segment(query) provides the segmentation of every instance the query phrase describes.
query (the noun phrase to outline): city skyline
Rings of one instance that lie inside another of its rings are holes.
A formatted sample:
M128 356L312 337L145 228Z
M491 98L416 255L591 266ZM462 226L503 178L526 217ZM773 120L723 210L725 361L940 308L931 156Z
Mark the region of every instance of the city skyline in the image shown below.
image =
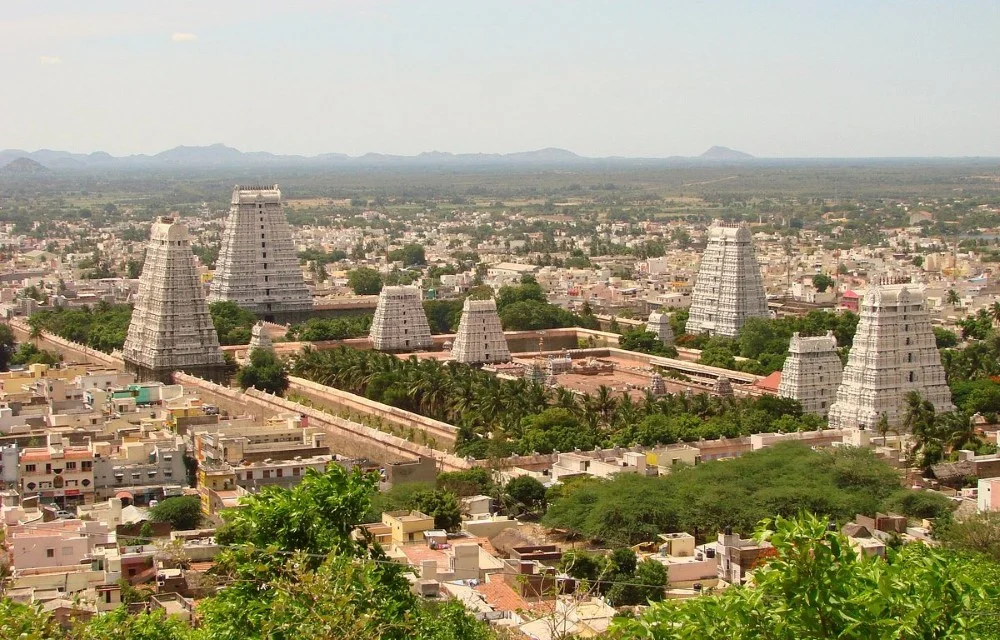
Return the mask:
M490 3L472 7L459 3L339 2L237 3L224 0L207 5L108 2L97 8L61 2L10 8L0 27L0 69L17 92L0 107L0 148L105 151L114 155L151 154L180 145L203 146L222 141L241 150L303 155L327 153L415 155L422 152L509 153L555 146L590 158L695 156L717 144L762 157L899 157L1000 156L1000 70L995 66L1000 9L995 3L777 3L766 7L726 1L706 7L672 3Z

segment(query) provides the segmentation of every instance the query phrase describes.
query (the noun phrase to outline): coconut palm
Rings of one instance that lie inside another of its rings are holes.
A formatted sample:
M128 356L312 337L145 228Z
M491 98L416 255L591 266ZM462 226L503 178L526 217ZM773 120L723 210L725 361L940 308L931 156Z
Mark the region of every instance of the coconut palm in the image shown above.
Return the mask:
M957 308L961 301L960 297L956 290L952 289L949 289L946 295L945 303Z

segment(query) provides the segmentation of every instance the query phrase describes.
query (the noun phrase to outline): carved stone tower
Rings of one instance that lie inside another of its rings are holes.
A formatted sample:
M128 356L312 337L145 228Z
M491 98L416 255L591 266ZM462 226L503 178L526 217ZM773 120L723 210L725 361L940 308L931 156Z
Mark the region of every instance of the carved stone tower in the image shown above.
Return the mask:
M411 351L431 348L433 344L427 319L423 309L421 292L418 287L400 286L385 286L381 291L370 329L370 339L375 350L384 351Z
M762 278L749 227L745 222L734 224L717 221L708 228L708 242L702 258L692 295L692 301L686 332L691 334L708 333L721 336L736 337L748 317L770 317Z
M836 398L829 414L830 427L875 429L881 415L885 415L891 427L900 427L904 415L906 395L914 390L934 406L936 413L954 410L925 303L923 292L911 284L877 284L868 290L861 302L860 319Z
M226 365L206 302L202 281L197 270L186 227L172 217L162 217L152 225L148 248L127 336L122 352L126 365L143 379L157 379L168 381L171 372L180 371L216 379L225 374Z
M452 351L453 358L457 361L470 364L506 362L511 360L509 349L504 336L494 300L473 300L467 298L464 303L463 312Z
M280 189L275 185L252 187L234 186L230 212L225 225L217 266L211 287L209 302L230 300L268 321L290 321L303 318L313 307L311 295L303 279L282 205Z
M797 331L791 339L788 356L785 360L778 389L779 396L793 399L800 402L805 412L827 417L843 375L843 366L837 351L837 342L832 332L820 337L801 337Z

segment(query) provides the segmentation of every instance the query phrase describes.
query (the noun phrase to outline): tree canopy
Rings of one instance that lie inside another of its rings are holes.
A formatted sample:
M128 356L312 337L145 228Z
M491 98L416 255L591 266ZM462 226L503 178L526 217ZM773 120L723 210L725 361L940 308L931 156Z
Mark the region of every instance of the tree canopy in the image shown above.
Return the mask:
M746 533L752 532L759 520L776 515L792 516L804 509L845 522L859 513L876 513L893 497L902 491L899 474L866 449L841 449L829 451L815 451L796 443L785 443L728 460L707 462L696 466L677 469L664 477L648 477L635 474L620 474L609 480L587 480L568 484L550 504L544 520L545 524L609 543L623 545L652 540L661 532L686 531L700 537L711 536L729 526Z
M365 267L360 267L348 272L348 286L358 295L376 295L381 291L383 284L382 276L375 270Z
M757 537L774 545L774 551L754 573L753 587L731 587L718 594L654 604L638 618L617 621L612 636L621 639L642 637L648 640L756 640L763 637L775 640L824 640L838 637L847 640L949 638L968 640L993 636L996 626L994 613L999 594L996 583L983 582L975 576L981 573L975 561L918 543L888 550L888 559L860 555L839 532L829 530L825 519L807 515L794 518L777 517L760 530Z
M169 522L174 530L189 530L198 528L202 521L203 517L200 498L196 496L179 496L177 497L170 497L163 500L150 510L151 519L155 522Z
M251 353L250 362L239 370L237 374L237 383L244 390L251 387L276 395L283 395L288 388L289 384L288 373L284 363L273 351L264 349L256 349Z

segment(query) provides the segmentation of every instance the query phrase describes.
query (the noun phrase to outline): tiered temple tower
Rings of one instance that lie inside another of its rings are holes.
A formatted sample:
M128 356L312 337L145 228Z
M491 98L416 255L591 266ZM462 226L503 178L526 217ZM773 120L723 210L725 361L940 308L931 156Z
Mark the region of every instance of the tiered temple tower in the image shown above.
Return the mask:
M251 328L251 337L247 352L247 359L251 357L254 351L259 350L274 352L273 344L267 331L264 322L258 322Z
M131 320L123 350L123 358L128 368L136 372L141 379L156 379L168 381L171 373L178 370L214 379L225 376L226 366L206 300L202 282L191 249L189 236L185 226L171 217L161 217L151 228L151 234Z
M708 333L721 336L736 337L748 317L770 317L762 278L749 227L745 222L733 224L717 221L708 228L708 242L702 258L692 295L692 301L686 332L691 334Z
M840 386L829 414L830 427L875 429L881 415L885 415L891 427L900 427L905 410L905 398L909 391L916 391L934 406L936 412L946 412L954 409L925 305L923 292L911 284L880 284L869 289L861 302L860 320Z
M837 342L831 330L825 336L815 337L801 337L798 332L794 333L789 345L789 354L784 364L778 389L778 395L800 401L803 411L827 417L843 375L843 366L837 351Z
M418 287L402 286L385 286L381 291L370 329L370 338L374 349L381 351L410 351L430 348L433 344L427 319L423 309L421 291Z
M495 300L474 300L466 298L456 338L452 350L452 355L455 361L472 364L506 362L512 360L497 311Z
M209 302L229 300L269 321L290 321L303 318L313 307L312 298L303 278L282 206L281 193L277 185L252 187L234 186L229 216L226 222L216 269L209 297Z
M658 339L665 345L669 346L674 344L674 335L670 323L670 316L665 313L654 311L649 315L646 327L647 332L655 334Z

